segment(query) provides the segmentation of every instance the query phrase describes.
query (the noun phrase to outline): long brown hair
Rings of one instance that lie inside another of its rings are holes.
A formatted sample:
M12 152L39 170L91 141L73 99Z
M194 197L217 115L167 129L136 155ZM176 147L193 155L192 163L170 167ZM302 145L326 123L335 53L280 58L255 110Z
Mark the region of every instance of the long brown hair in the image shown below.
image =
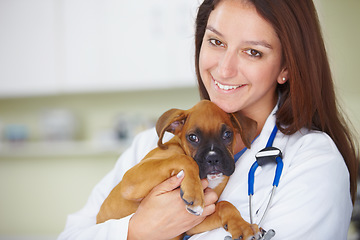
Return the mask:
M278 84L278 89L281 93L279 107L276 117L277 126L285 134L292 134L304 127L325 132L333 139L344 159L350 174L350 191L354 204L356 192L358 165L358 145L351 133L337 103L331 72L316 10L312 0L247 0L254 5L258 13L265 19L272 24L282 44L284 66L288 68L289 80L283 85ZM202 81L199 70L199 55L208 19L211 12L221 0L205 0L199 8L196 21L195 38L195 66L201 98L210 99Z

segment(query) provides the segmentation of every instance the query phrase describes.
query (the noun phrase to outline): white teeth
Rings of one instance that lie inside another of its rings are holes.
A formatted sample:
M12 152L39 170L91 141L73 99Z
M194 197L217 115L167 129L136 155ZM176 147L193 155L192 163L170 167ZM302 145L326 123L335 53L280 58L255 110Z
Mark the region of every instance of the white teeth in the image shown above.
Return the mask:
M215 83L220 89L225 90L232 90L242 86L243 85L237 86L235 86L223 85L216 81L215 82Z

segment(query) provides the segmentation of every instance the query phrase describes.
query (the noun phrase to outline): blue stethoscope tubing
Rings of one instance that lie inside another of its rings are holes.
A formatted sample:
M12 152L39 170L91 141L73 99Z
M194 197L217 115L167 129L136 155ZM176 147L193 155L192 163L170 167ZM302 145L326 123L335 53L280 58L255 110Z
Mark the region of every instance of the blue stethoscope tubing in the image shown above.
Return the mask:
M276 134L278 130L276 123L267 142L267 146L256 154L256 160L249 170L248 179L248 185L249 205L250 223L253 224L252 198L254 194L254 190L255 172L258 167L271 162L275 162L277 165L274 178L272 191L266 208L262 217L258 225L260 227L267 214L270 207L277 187L278 187L283 168L282 154L280 150L276 147L272 147Z

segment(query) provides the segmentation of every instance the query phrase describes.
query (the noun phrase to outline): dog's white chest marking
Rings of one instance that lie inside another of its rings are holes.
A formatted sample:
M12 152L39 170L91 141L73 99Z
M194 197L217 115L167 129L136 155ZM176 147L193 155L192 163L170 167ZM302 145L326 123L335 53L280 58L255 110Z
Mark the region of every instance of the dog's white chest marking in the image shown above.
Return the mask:
M208 174L207 179L209 183L208 187L212 189L214 189L222 182L224 178L223 174L216 174L214 175L209 175Z

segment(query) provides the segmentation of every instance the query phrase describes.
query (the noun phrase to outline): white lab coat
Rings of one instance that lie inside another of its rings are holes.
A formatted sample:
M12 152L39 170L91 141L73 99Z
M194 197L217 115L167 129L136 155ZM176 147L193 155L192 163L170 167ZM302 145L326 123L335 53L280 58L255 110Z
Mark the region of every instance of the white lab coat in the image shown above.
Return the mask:
M284 166L282 175L271 206L262 226L265 230L274 229L276 234L273 240L284 239L288 240L311 239L346 239L352 211L349 182L349 173L342 157L331 138L323 132L303 130L289 136L278 131L273 145L282 151ZM112 189L122 178L125 172L141 160L151 149L155 148L158 140L155 129L150 129L138 135L129 149L118 160L113 170L104 177L101 182L96 185L91 194L86 205L78 212L68 216L64 232L59 236L59 240L67 239L90 240L88 239L126 240L129 219L132 215L119 220L110 220L101 224L95 224L97 214L102 203ZM236 163L236 168L219 200L226 200L234 204L239 210L245 220L249 221L249 214L247 188L248 171L255 160L255 154L265 147L275 123L275 108L273 112L268 118L259 137L252 144L251 149L247 150ZM259 222L267 205L272 187L276 164L270 164L258 168L255 175L255 192L253 198L254 219L255 223ZM224 229L220 228L208 232L192 236L190 240L217 239L221 240L229 234Z

